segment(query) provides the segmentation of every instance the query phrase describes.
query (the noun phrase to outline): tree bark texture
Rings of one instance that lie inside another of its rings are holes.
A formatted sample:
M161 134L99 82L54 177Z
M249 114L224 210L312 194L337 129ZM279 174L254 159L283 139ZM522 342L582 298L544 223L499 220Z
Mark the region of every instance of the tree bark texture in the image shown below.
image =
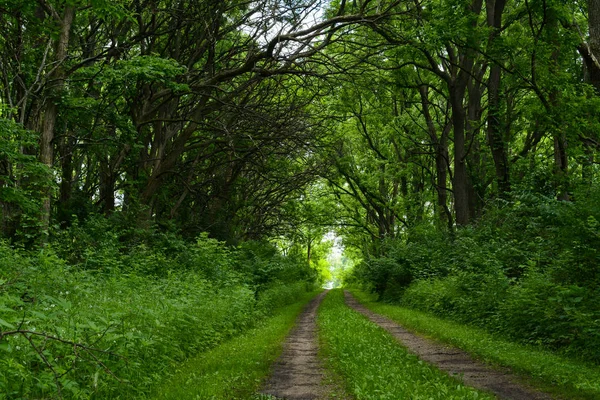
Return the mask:
M53 142L55 134L55 128L58 112L58 102L60 94L64 87L65 71L61 64L64 62L68 52L68 47L71 29L75 14L75 10L74 6L66 5L60 27L60 35L56 45L55 56L55 60L58 65L50 76L49 82L54 82L54 86L48 89L50 92L46 105L43 111L43 119L40 140L40 152L39 158L41 162L51 168L53 164L54 153L53 148ZM49 190L43 201L41 222L43 231L48 231L51 207L51 194Z
M600 0L588 0L588 22L590 39L589 40L589 57L584 57L589 76L590 83L597 89L600 95Z

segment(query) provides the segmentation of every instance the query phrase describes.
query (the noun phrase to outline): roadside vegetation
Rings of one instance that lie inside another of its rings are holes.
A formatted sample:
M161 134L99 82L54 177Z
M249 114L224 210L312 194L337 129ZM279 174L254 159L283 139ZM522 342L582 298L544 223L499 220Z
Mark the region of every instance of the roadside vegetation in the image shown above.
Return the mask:
M174 374L168 381L161 385L154 395L155 399L231 399L268 398L257 394L271 370L273 362L277 359L281 352L283 342L294 325L297 317L309 301L315 296L316 292L304 294L297 302L277 310L276 315L258 323L256 327L233 339L228 341L213 349L190 359L177 368Z
M342 290L336 289L330 292L323 301L318 313L318 321L320 341L326 362L342 379L348 392L358 399L396 399L400 398L423 399L471 399L494 398L472 388L466 387L443 372L419 360L417 356L407 352L390 334L344 304Z
M537 346L600 366L600 4L600 0L418 0L0 0L0 398L127 398L146 395L171 376L181 363L245 332L327 280L356 285L384 300L477 327L516 343ZM346 250L330 270L328 239L332 238Z
M3 327L0 342L0 398L39 398L43 397L86 398L129 398L147 395L158 384L173 374L181 363L253 328L285 306L305 300L308 292L314 290L316 273L303 259L281 256L275 248L265 243L247 243L236 248L227 247L221 242L202 236L194 243L184 242L173 236L158 234L139 237L137 246L121 247L119 239L130 231L111 230L102 218L64 232L61 239L37 251L13 249L5 243L0 243L0 323ZM290 317L290 310L280 318Z
M368 256L354 271L347 281L359 284L377 294L379 299L481 328L515 342L538 346L599 365L600 359L600 272L596 264L600 255L600 238L598 231L600 191L589 190L575 194L582 201L566 202L539 195L514 195L511 201L501 201L490 207L475 226L458 230L451 236L432 227L421 226L409 231L404 238L384 241L381 254Z
M547 391L569 399L600 399L600 368L596 365L560 355L537 346L519 344L491 334L483 329L466 325L437 317L430 314L392 304L377 302L374 295L354 289L350 291L368 308L397 322L407 329L462 349L482 360L497 366L508 367L528 380Z

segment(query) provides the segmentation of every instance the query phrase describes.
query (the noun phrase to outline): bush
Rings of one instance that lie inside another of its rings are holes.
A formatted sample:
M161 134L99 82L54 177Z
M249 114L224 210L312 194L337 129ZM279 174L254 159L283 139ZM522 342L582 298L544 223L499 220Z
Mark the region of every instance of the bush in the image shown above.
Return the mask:
M300 300L305 293L315 290L314 286L307 282L297 282L291 284L273 283L271 287L265 289L258 294L257 308L266 315L270 315L278 308L295 303Z
M142 396L174 370L173 366L190 356L208 349L248 329L280 307L298 299L310 285L307 281L272 282L260 292L255 292L256 282L243 282L239 272L234 271L235 249L230 250L221 243L202 236L184 252L175 257L139 244L126 253L122 250L114 254L101 246L113 249L117 242L110 240L81 253L82 257L76 267L69 265L49 246L36 252L18 251L0 242L0 344L0 392L7 398L38 398L62 396L66 398L109 398ZM85 254L95 259L96 267L91 268ZM102 261L111 262L111 268L103 266ZM276 263L289 262L277 256Z
M596 362L600 362L600 293L581 286L560 284L552 281L546 276L537 272L531 272L517 285L510 288L504 301L498 309L498 330L510 337L526 343L539 344L556 349L564 348L570 353L579 354Z
M380 256L368 256L354 268L352 275L348 277L347 282L359 282L364 284L379 296L381 300L393 301L401 296L403 292L414 280L425 279L447 275L449 271L449 264L446 260L449 251L445 234L417 226L408 236L407 240L387 240L383 244Z
M366 261L354 270L353 279L372 289L383 300L401 302L405 305L459 321L484 327L521 342L542 345L600 362L599 322L600 318L600 270L598 266L600 253L600 190L588 190L584 193L575 192L575 202L564 202L540 195L517 192L510 201L498 200L487 208L484 215L475 225L458 229L452 238L437 231L435 227L426 225L410 229L404 238L386 243L380 257L366 256Z
M311 284L317 281L317 271L311 268L301 255L295 254L283 256L272 243L265 242L251 241L240 244L235 255L234 268L245 280L249 284L256 285L259 291L272 287L274 283L282 283L286 284L303 281Z
M448 277L417 281L406 290L402 299L402 304L417 309L462 322L470 323L480 326L488 325L497 318L497 311L505 298L509 285L509 280L501 274L491 275L481 275L470 272L462 272Z

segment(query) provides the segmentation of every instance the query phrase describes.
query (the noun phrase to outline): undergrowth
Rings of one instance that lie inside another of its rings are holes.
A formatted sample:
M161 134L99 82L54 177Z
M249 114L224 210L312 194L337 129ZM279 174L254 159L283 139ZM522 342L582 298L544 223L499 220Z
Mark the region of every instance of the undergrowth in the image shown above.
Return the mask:
M0 399L35 398L111 399L144 396L173 373L175 367L186 360L250 329L282 307L296 302L314 288L310 268L294 259L286 258L271 249L262 251L270 258L255 257L249 261L250 248L230 248L203 235L193 244L166 237L153 239L164 243L155 249L145 240L124 249L113 230L82 229L80 235L73 234L37 250L23 251L0 241ZM268 273L270 268L273 272L268 279L256 280L255 276ZM253 249L270 246L255 243Z
M259 323L257 327L251 329L245 333L209 351L192 358L177 368L175 374L156 391L155 399L249 399L257 392L269 373L273 363L281 353L282 343L295 323L297 317L309 300L314 297L315 293L306 293L295 303L279 310L276 315ZM254 395L254 398L269 398L266 396Z
M378 295L379 300L395 303L482 328L520 343L537 345L575 357L600 364L600 270L597 265L600 255L600 191L595 189L576 194L575 198L586 201L562 202L550 197L528 193L514 193L510 200L498 200L487 208L485 214L475 225L457 228L453 234L441 231L430 224L412 227L401 237L384 241L378 252L365 256L365 261L357 266L347 283L360 285Z

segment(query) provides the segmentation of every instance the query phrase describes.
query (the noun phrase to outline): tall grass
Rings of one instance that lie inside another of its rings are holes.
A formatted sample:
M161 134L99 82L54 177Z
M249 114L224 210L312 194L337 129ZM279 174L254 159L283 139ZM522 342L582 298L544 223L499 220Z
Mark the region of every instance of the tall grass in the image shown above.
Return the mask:
M155 394L155 399L174 400L197 399L247 399L256 394L270 372L273 363L281 353L282 345L290 330L294 325L299 314L315 293L306 293L299 301L278 310L276 315L261 322L254 328L233 339L228 341L213 349L190 359L176 368L175 374L159 387Z
M36 398L111 399L144 396L158 384L174 373L174 368L188 358L204 352L254 327L281 307L300 300L311 286L308 281L274 281L257 286L250 281L245 281L235 269L235 259L221 243L201 238L188 253L194 255L188 268L166 270L160 263L163 259L167 265L174 266L173 258L151 249L123 254L109 252L103 247L91 248L77 266L70 265L53 251L51 246L34 252L18 251L0 242L0 398ZM211 255L220 254L221 258L211 262ZM92 259L96 268L88 267Z

